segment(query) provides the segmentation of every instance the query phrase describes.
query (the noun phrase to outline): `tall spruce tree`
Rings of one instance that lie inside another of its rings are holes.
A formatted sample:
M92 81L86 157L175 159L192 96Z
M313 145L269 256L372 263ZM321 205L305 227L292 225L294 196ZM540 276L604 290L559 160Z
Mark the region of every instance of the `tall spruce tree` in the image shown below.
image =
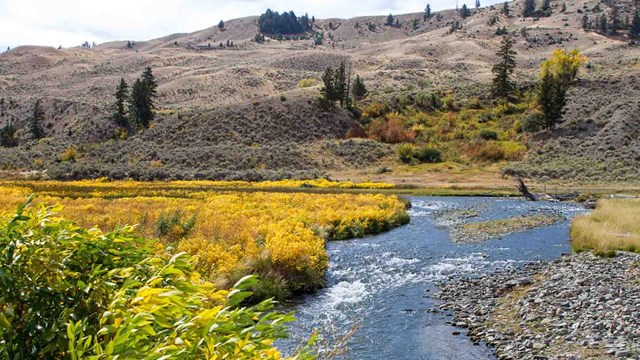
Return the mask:
M492 94L494 98L508 99L512 95L515 90L515 83L512 78L516 65L516 60L515 58L517 54L513 49L514 41L510 36L504 36L502 40L500 49L495 55L499 58L499 62L493 66L492 71L494 75L492 86Z
M155 99L157 96L157 83L153 74L151 67L147 67L140 78L136 80L131 88L130 101L130 111L133 118L137 124L145 128L149 128L150 122L154 119Z
M127 103L129 99L129 88L123 77L121 80L114 95L116 100L113 106L113 119L118 126L124 127L128 127L129 123L127 115Z
M608 25L608 20L606 15L604 14L601 15L599 22L599 32L604 35L607 35L608 33L609 28Z
M524 4L523 15L525 17L530 17L535 13L536 9L536 1L534 0L525 0Z
M587 15L585 14L582 18L582 26L583 30L588 31L590 27L589 19Z
M511 15L510 14L510 11L508 2L506 0L503 5L502 13L507 16Z
M425 21L431 18L432 15L431 10L430 4L427 4L425 10L424 19Z
M42 109L41 105L41 101L39 98L35 103L33 108L33 112L29 122L29 129L31 133L33 139L42 139L45 135L44 129L42 123L44 120L45 115Z
M325 71L322 76L323 86L320 91L321 92L323 105L326 107L335 108L337 97L337 93L335 81L335 72L332 67L328 67Z
M392 14L389 14L387 17L386 21L386 25L389 26L393 26L394 24L394 18Z
M559 77L555 76L552 73L548 72L543 75L539 88L539 96L538 101L544 117L545 128L550 131L553 131L558 123L562 121L564 113L563 109L566 104L566 94L567 90L562 81Z
M366 88L365 84L361 77L357 75L353 83L352 90L352 94L355 100L360 100L367 96L368 91Z
M640 40L640 15L638 11L636 11L634 15L633 19L631 23L630 34L630 38L635 41L636 41Z
M551 4L550 0L543 0L542 10L547 16L551 15Z
M462 18L466 18L466 17L470 16L470 11L465 3L460 10L460 15Z
M5 147L13 147L17 146L17 142L15 138L16 129L11 121L7 125L0 129L0 146Z
M481 3L480 0L476 0L475 3L475 8L478 9L481 7Z

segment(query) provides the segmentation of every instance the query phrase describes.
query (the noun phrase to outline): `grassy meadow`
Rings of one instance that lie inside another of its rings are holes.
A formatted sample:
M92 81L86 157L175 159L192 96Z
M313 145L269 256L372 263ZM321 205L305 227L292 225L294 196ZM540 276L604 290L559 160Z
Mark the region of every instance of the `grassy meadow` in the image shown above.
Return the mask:
M362 194L332 193L322 194L306 193L299 191L309 188L359 189L376 188L390 188L389 184L360 184L316 180L259 183L237 182L174 182L162 183L89 181L67 182L0 182L0 211L11 212L32 193L37 194L35 203L60 205L60 215L86 228L98 228L108 231L134 224L136 236L159 240L175 252L186 252L196 257L196 268L203 277L212 281L220 288L228 288L239 279L248 274L258 274L262 281L253 288L257 299L272 297L283 299L294 293L311 290L321 286L329 262L323 244L328 240L343 240L382 232L408 222L405 203L397 197L379 194ZM285 188L290 190L283 192L272 191Z
M618 250L640 252L640 199L603 199L598 202L597 207L593 212L577 217L573 222L571 229L572 246L575 251L595 250L597 253L608 254Z

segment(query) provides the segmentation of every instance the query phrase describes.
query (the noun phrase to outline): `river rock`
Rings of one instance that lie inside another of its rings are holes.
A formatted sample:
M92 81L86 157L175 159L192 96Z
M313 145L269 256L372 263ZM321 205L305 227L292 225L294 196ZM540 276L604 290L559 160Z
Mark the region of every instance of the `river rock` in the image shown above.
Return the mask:
M562 256L554 261L529 263L518 268L494 274L481 275L472 279L451 280L440 284L441 292L435 296L441 301L438 308L454 313L453 325L469 329L467 335L475 342L484 342L493 346L497 359L586 359L591 357L640 359L640 310L640 258L640 254L620 253L613 259L604 259L589 253ZM562 353L571 348L571 354Z

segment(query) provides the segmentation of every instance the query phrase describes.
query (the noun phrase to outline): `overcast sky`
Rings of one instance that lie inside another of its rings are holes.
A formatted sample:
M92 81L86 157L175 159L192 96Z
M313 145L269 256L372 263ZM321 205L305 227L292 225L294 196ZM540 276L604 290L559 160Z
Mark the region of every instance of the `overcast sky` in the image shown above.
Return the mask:
M214 26L222 19L226 20L253 15L258 15L268 8L280 11L294 10L300 16L306 12L319 18L337 17L344 18L367 15L378 15L417 12L423 11L428 1L434 11L449 8L455 8L455 0L311 0L304 1L284 0L72 0L0 0L0 51L21 45L38 45L71 47L79 45L85 41L100 43L115 40L146 40L180 32L191 32ZM483 5L499 2L495 0L484 0ZM467 6L475 5L475 0L467 0ZM466 0L458 0L461 6Z

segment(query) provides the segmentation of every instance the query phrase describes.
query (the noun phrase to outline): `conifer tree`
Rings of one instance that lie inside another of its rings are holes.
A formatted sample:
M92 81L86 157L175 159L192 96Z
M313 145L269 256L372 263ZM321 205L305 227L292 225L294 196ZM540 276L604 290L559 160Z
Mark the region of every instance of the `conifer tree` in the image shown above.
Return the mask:
M536 7L536 1L534 0L525 0L523 12L523 16L526 17L530 17L535 13Z
M510 11L508 2L506 1L505 1L503 6L502 13L507 16L511 15L510 14Z
M557 123L561 122L562 118L564 114L563 109L566 103L566 89L563 85L559 77L555 76L549 72L548 72L543 75L539 88L539 104L543 113L545 126L548 130L553 131L555 128Z
M225 25L223 20L220 20L219 25L218 23L218 28L220 29L224 29Z
M465 3L460 10L460 15L462 18L466 18L466 17L470 16L470 11Z
M633 19L631 23L630 34L630 38L635 41L640 40L640 14L636 11L634 15Z
M7 125L0 129L0 146L5 147L13 147L17 146L17 142L15 138L16 129L11 121Z
M33 139L40 139L44 137L45 133L42 124L45 115L42 109L41 104L41 99L37 99L34 105L32 116L29 123L29 129L31 133Z
M386 21L386 25L389 26L393 26L394 22L394 18L392 14L389 14L387 17Z
M431 18L432 15L431 10L430 4L427 4L425 9L425 13L424 15L425 19L424 19L425 21Z
M590 27L588 15L584 15L582 19L582 26L583 30L588 31Z
M618 8L614 8L612 12L611 27L611 35L618 35L618 31L620 28L620 22L619 15L617 9Z
M476 9L479 9L481 7L481 3L480 0L476 0L475 5Z
M357 75L353 83L352 90L353 97L357 100L360 100L367 96L368 91L362 79L359 75Z
M113 106L113 119L119 126L126 127L130 124L128 124L127 110L126 106L129 99L129 91L128 86L123 77L121 80L114 95L116 100Z
M323 87L320 91L322 96L323 104L327 107L335 108L335 105L337 97L337 93L335 81L335 72L332 67L328 67L325 71L322 77L323 83Z
M542 10L547 16L551 15L551 5L550 0L543 0Z
M154 117L155 99L157 96L157 83L150 67L147 67L140 78L136 80L131 88L130 101L130 111L132 116L136 123L145 128L148 128Z
M608 34L608 20L605 14L601 14L603 15L600 17L599 29L601 34L606 35Z
M563 3L561 8L561 12L564 13L567 11L567 6L566 2L564 3Z
M493 66L492 72L494 76L492 87L492 94L494 98L499 98L508 99L515 89L515 83L511 78L515 70L516 64L515 56L518 54L513 50L514 40L509 36L504 36L499 50L496 54L499 58L499 62Z

